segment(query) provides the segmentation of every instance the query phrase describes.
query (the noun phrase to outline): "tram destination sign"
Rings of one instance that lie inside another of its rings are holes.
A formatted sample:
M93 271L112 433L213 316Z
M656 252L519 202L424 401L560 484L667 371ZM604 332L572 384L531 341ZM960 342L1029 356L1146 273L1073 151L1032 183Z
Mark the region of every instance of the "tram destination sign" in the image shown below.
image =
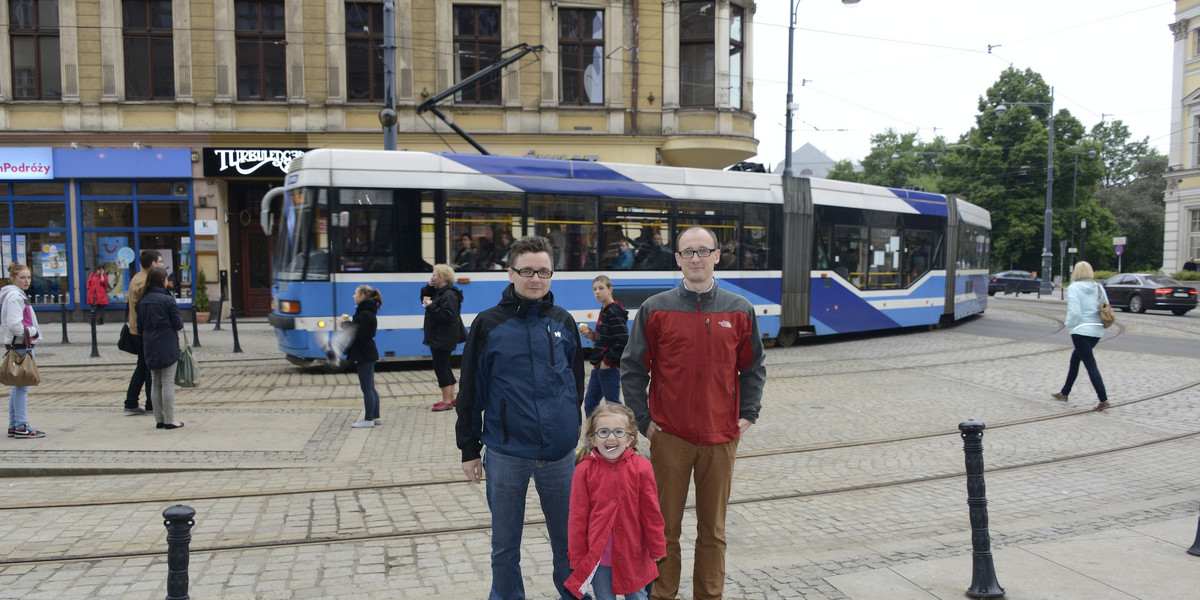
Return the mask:
M310 149L286 148L214 148L204 147L202 152L205 177L258 178L284 178L292 160L304 154Z

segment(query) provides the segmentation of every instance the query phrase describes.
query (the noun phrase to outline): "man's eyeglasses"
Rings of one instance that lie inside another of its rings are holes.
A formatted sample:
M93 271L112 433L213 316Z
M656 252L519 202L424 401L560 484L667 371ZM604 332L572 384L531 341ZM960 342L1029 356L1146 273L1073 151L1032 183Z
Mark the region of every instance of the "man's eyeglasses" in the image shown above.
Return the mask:
M684 259L689 259L696 255L700 256L702 258L708 258L713 252L717 250L716 248L700 248L698 249L687 249L678 251L677 254Z
M553 277L554 272L549 269L539 269L524 268L520 269L509 269L521 276L525 278L532 278L535 274L542 279L549 279Z
M602 428L595 431L595 435L602 439L606 439L611 435L612 435L619 439L623 438L629 433L626 429L622 428L611 429L607 428Z

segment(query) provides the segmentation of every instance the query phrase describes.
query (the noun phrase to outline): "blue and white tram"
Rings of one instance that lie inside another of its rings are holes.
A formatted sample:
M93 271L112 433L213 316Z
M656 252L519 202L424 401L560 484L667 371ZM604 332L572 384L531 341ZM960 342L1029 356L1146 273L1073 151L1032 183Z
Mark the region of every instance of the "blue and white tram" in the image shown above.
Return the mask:
M591 291L592 279L602 273L612 278L616 298L633 311L650 295L677 285L681 277L672 252L676 235L691 225L704 225L716 233L721 252L716 272L722 286L749 298L756 308L763 336L789 346L797 337L937 324L984 311L990 222L987 212L962 200L934 194L815 179L782 179L779 175L543 159L411 152L317 149L293 161L284 186L263 199L263 228L277 239L273 260L271 324L275 327L281 351L299 365L324 358L318 340L333 331L335 315L353 312L352 291L362 282L379 288L383 297L376 340L382 359L428 358L428 348L421 344L424 311L418 295L434 264L450 264L465 297L461 313L467 326L478 312L495 305L507 283L507 248L513 239L532 233L548 237L554 249L553 297L582 323L596 320L599 307Z

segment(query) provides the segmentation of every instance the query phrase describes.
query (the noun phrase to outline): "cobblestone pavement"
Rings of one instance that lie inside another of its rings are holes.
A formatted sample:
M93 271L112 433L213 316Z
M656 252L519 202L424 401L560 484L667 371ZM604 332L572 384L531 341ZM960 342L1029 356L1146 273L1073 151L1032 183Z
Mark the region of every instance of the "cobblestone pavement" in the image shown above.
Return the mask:
M831 600L961 598L971 580L971 542L958 423L973 418L988 424L984 439L991 535L998 576L1011 598L1187 598L1200 584L1195 559L1184 554L1195 532L1200 458L1200 349L1190 357L1127 352L1106 340L1096 350L1114 408L1095 414L1090 384L1082 375L1068 403L1050 399L1065 373L1070 341L1058 328L1062 303L1024 298L996 300L977 324L1010 324L1010 338L991 337L970 323L945 329L843 339L768 351L769 374L762 418L740 445L728 523L727 598ZM134 358L115 350L116 325L98 331L100 358L90 358L89 330L70 324L71 345L48 343L38 349L44 384L30 392L30 418L48 437L0 444L0 598L161 598L167 593L163 509L179 502L197 509L189 570L191 598L461 599L485 597L489 575L489 516L482 488L463 481L453 440L453 414L428 412L439 391L429 368L384 366L377 375L385 425L365 431L348 427L362 413L356 377L301 370L280 359L270 327L251 320L238 323L241 353L232 353L232 332L200 328L202 387L177 392L177 409L186 429L158 432L149 417L127 417L119 410ZM531 493L522 562L529 598L550 600L550 554L536 499ZM1200 335L1200 317L1118 314L1122 335L1184 340ZM690 547L694 523L689 513L684 522L684 599L690 592Z

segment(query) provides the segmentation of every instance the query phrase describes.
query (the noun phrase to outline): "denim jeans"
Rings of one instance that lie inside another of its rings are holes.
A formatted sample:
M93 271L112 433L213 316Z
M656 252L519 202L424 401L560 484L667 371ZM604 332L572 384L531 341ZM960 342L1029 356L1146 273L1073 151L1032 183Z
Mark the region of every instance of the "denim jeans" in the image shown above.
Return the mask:
M612 589L612 570L611 566L598 566L597 570L592 579L592 590L595 600L616 600L616 595ZM625 600L647 600L648 596L648 592L644 588L635 592L623 595Z
M585 418L591 414L599 404L602 397L609 402L620 403L620 369L613 367L602 369L594 367L591 373L585 394L584 405L584 414Z
M571 572L568 555L568 519L571 483L575 465L573 451L554 461L542 461L513 457L486 447L483 457L486 479L486 493L492 520L492 550L491 554L492 582L488 600L525 600L520 563L521 540L525 517L525 504L529 479L534 480L550 540L553 558L553 582L562 600L573 600L574 596L563 586Z
M380 399L374 383L375 362L358 362L356 367L361 390L364 398L364 420L369 421L380 418Z
M1079 368L1081 361L1086 369L1093 387L1098 397L1099 403L1108 401L1105 387L1094 356L1093 349L1102 338L1072 334L1071 337L1074 347L1070 360L1067 378L1061 390L1062 395L1069 395L1079 372Z
M8 428L18 428L27 423L27 400L28 386L13 386L10 391L9 422ZM24 355L28 351L24 349L16 349L18 353Z

